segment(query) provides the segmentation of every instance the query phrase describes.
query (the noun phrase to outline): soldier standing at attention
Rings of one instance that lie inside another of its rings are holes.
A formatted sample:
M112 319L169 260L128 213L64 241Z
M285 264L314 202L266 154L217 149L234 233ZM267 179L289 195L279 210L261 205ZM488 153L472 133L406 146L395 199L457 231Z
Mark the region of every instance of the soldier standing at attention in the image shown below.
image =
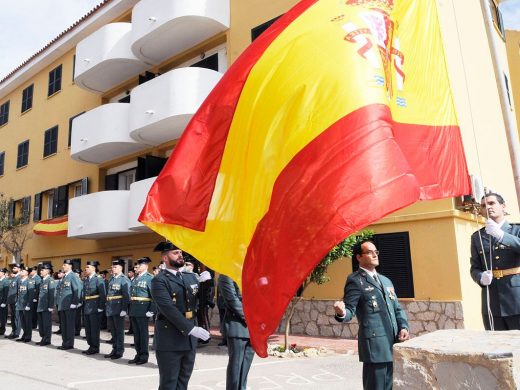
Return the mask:
M131 321L134 337L134 343L136 351L135 357L127 363L139 365L148 363L149 353L148 347L149 341L149 334L148 327L149 319L153 317L156 310L151 294L151 283L153 276L148 271L148 265L152 260L148 257L144 257L137 260L137 269L134 278L131 283L129 316Z
M99 353L100 347L100 338L101 320L104 315L103 311L105 310L106 300L106 290L103 278L97 275L97 268L99 264L97 261L87 261L85 269L85 277L83 282L84 286L83 290L84 294L84 318L85 332L87 341L89 348L81 353L90 355Z
M75 320L76 310L80 302L81 292L82 289L79 278L72 271L73 262L69 259L64 259L63 266L64 276L58 284L57 289L56 298L58 310L61 314L60 319L60 324L62 339L62 345L57 348L61 350L69 350L74 348Z
M37 307L37 311L38 329L42 340L36 344L41 346L50 345L52 332L52 313L54 309L56 283L50 275L52 274L52 265L47 263L41 266L40 274L42 278L39 290L39 295Z
M124 319L127 313L130 299L129 293L130 291L130 281L122 272L125 265L125 261L121 259L112 261L112 278L110 279L107 293L106 312L108 324L111 331L113 346L111 353L103 356L114 360L122 357L124 352Z
M37 311L39 292L40 290L41 278L38 274L38 268L39 267L35 266L29 269L29 277L33 282L35 289L35 295L33 300L31 304L32 324L32 329L36 329L38 324L38 320Z
M14 339L18 337L21 329L21 325L20 320L18 313L16 309L16 305L18 290L18 286L20 278L19 271L23 265L17 263L13 265L11 275L8 292L7 303L10 312L11 324L12 330L10 335L4 338Z
M6 330L7 319L8 311L7 304L7 300L9 288L9 280L7 277L7 269L3 268L0 268L0 335L4 335Z
M21 277L18 286L18 292L16 305L16 309L19 313L20 320L22 325L23 335L15 341L31 342L32 337L32 325L31 304L35 294L34 282L31 282L28 277L28 269L22 267L20 271Z
M392 282L384 276L377 273L375 268L379 265L378 250L372 241L365 240L354 245L352 258L359 262L359 269L347 277L343 301L334 302L335 317L338 322L348 322L356 315L358 319L359 327L358 342L359 360L363 362L363 389L383 390L392 389L393 381L393 363L392 348L394 343L409 339L407 318L405 313L398 302Z
M194 274L180 272L184 264L182 251L169 241L164 241L157 245L153 250L161 252L162 260L166 268L158 273L152 280L152 295L158 310L158 315L155 324L155 331L154 340L160 379L159 390L184 390L188 388L188 383L193 370L196 352L197 339L207 340L210 336L209 332L202 328L195 325L197 304L198 280Z

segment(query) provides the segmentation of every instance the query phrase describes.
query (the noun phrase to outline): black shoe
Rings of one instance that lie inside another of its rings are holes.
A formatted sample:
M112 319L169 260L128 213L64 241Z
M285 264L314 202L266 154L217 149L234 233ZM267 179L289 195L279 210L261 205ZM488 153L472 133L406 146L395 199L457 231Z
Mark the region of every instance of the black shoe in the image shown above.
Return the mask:
M134 358L128 361L128 364L134 364L138 362L139 360L139 358L137 357Z
M62 333L59 329L58 331L54 331L53 334L61 335Z
M87 355L85 354L89 354L87 353L91 350L89 349L87 350L80 351L82 352L80 353Z
M124 333L127 335L132 335L135 333L128 331Z
M209 343L211 339L212 338L208 338L210 339L204 340L199 339L198 342L199 344L203 344L204 345Z
M114 343L113 339L108 340L104 341L109 344L113 344Z
M60 346L56 348L59 350L69 350L74 348L71 346Z
M147 363L149 361L145 360L139 360L134 364L138 365L142 365Z
M227 346L227 342L225 341L223 341L217 344L219 346Z
M9 339L14 339L18 337L17 335L11 334L8 336L4 336Z
M133 347L136 345L133 343L131 343L130 346Z
M114 360L119 359L123 356L119 354L115 354L111 356L110 359Z
M31 342L31 339L23 339L23 342L26 343Z
M104 357L105 358L113 358L111 357L116 355L115 354L113 351L109 354L105 354Z
M42 346L44 346L52 344L49 342L41 342L37 345Z
M84 353L87 355L90 355L97 354L100 352L97 350L88 350Z
M23 338L19 338L14 341L19 342L25 341Z

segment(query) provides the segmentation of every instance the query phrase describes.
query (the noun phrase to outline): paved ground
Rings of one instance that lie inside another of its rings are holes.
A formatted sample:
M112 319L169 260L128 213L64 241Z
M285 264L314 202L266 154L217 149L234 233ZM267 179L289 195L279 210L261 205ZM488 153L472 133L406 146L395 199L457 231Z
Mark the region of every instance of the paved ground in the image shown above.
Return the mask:
M80 337L76 338L75 349L71 351L62 351L55 349L61 342L60 336L53 335L52 346L40 347L33 342L28 344L17 342L0 337L0 390L21 389L27 390L68 389L108 389L113 390L126 389L158 389L158 372L154 352L151 353L149 363L141 366L128 365L127 361L135 356L130 344L132 340L131 336L126 336L126 347L124 357L115 361L104 359L102 355L84 356L80 351L87 348L86 340ZM255 358L250 372L248 386L251 390L286 389L332 390L341 389L361 389L361 365L358 361L358 355L350 353L334 353L325 357L281 359L272 357L267 359ZM199 348L194 371L189 386L190 390L213 390L225 389L225 372L227 361L227 348L217 346L219 339L215 336L210 343ZM339 351L344 351L355 342L348 340L337 340L321 338L292 337L291 341L299 345L315 347L337 345ZM101 353L110 353L111 345L103 342ZM101 339L109 339L108 333L103 331ZM33 339L39 341L36 330Z

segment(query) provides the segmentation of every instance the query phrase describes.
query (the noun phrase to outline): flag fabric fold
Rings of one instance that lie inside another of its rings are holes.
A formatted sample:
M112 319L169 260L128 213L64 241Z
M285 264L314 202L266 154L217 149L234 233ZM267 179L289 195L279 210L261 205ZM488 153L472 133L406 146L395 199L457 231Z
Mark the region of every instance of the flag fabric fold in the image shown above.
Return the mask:
M228 275L242 286L244 308L253 346L260 356L266 356L266 339L277 327L286 307L305 278L332 247L349 235L392 212L417 201L462 195L470 192L470 183L446 69L443 48L434 0L415 2L411 0L303 0L272 25L236 60L193 117L166 165L150 190L139 220L218 272Z

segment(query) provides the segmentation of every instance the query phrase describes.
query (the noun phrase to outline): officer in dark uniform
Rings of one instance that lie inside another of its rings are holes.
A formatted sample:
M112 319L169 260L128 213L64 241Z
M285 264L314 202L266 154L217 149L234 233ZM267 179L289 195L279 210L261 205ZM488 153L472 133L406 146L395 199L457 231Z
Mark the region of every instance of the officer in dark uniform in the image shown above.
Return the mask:
M136 354L134 358L127 363L131 364L135 364L139 365L144 364L148 361L149 355L148 347L149 339L149 334L148 327L149 319L153 317L156 311L155 303L153 302L151 292L151 283L153 276L148 271L148 265L152 260L148 257L144 257L137 260L137 272L131 283L130 294L130 303L129 314L132 325Z
M104 284L105 284L105 293L108 289L109 275L108 277L109 272L106 270L104 270L100 272L99 275L102 279ZM102 330L107 329L107 319L106 315L102 315L101 318L101 328Z
M101 320L104 316L104 312L106 303L106 290L104 280L97 273L99 261L87 261L85 269L86 276L83 282L84 303L83 308L84 308L85 330L86 337L89 348L81 353L90 355L99 353L100 347L100 336Z
M57 348L61 350L68 350L74 348L75 320L76 310L80 301L82 290L82 288L80 280L76 274L72 272L73 261L69 259L64 259L63 266L64 275L57 287L56 298L58 310L61 313L60 320L62 340L62 345Z
M218 281L218 288L224 302L225 308L224 326L227 339L228 353L229 357L227 369L226 382L226 390L247 390L247 378L250 367L254 357L254 351L250 343L250 336L247 327L243 310L242 297L238 286L232 279L225 275L220 275Z
M38 274L38 265L33 267L29 268L29 277L33 282L35 289L35 295L31 305L32 325L32 329L36 329L38 324L38 320L37 311L39 292L40 290L41 278Z
M20 270L20 275L21 277L18 286L18 291L16 305L16 310L18 311L20 319L22 325L23 335L15 341L31 342L32 337L32 322L31 303L35 296L35 289L34 282L32 282L28 276L28 269L23 267Z
M394 343L403 341L409 338L407 318L405 313L398 302L392 282L384 276L377 273L376 268L379 264L378 251L374 244L368 239L354 245L352 258L356 258L359 263L359 270L349 275L347 279L343 301L336 301L334 305L337 322L348 322L356 315L358 319L359 327L358 342L359 360L363 362L363 388L376 390L392 389L393 381L393 363L392 348Z
M42 340L36 344L41 346L50 345L52 332L52 313L54 309L55 301L55 295L56 283L51 276L53 271L51 264L46 263L41 266L40 273L42 278L39 290L39 295L37 307L38 330Z
M18 286L20 278L19 272L22 266L24 265L17 263L13 265L11 273L15 276L10 277L10 282L8 292L7 303L9 310L10 314L12 331L10 335L5 337L10 339L14 339L18 337L21 329L21 324L20 319L18 313L16 309L16 305L18 290Z
M157 361L159 369L160 381L159 390L171 389L180 390L186 389L193 370L196 352L197 339L209 340L209 332L202 328L195 325L197 302L198 280L194 274L179 271L184 265L182 251L169 241L165 241L158 244L153 251L160 251L166 269L160 271L152 280L152 296L159 312L155 324L155 333L154 338Z
M82 273L81 269L74 269L73 271L78 277L80 281L81 289L80 301L77 308L76 307L75 324L75 336L80 336L80 334L83 322L83 305L84 299L83 284Z
M124 319L127 313L130 299L130 281L123 273L123 268L125 265L125 261L121 259L111 261L113 274L109 282L107 294L106 311L107 319L111 332L113 343L112 353L104 355L105 358L118 359L122 357L124 352Z
M4 268L0 268L0 335L4 335L6 330L7 319L8 313L7 300L9 288L9 284L10 280L7 276L8 270Z
M505 218L505 203L503 197L496 193L488 193L481 199L481 215L488 217L485 227L474 233L471 238L471 266L470 271L473 279L482 289L482 313L484 325L486 330L492 329L492 323L494 330L520 330L520 225L510 224ZM489 290L490 309L488 312L487 297L487 290Z

